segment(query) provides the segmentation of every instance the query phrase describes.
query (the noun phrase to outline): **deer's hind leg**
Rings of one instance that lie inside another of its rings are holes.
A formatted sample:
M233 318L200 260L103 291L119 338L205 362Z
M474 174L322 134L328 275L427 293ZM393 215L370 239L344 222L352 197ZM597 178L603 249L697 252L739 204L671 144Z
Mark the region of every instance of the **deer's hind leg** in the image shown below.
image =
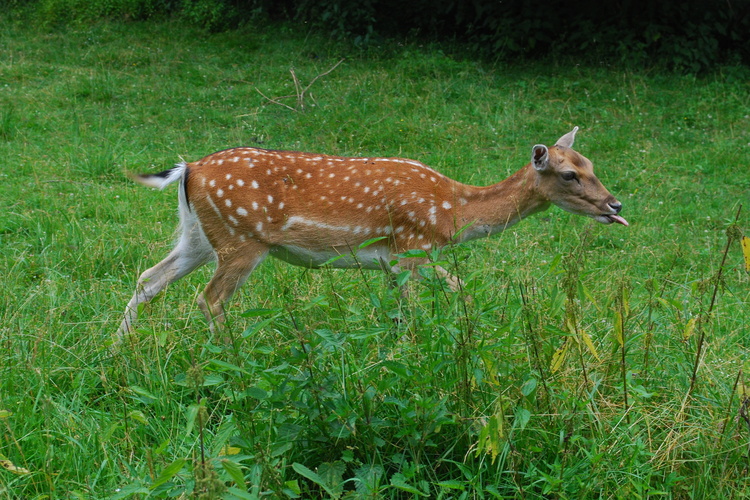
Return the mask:
M262 243L255 241L247 241L235 247L227 248L217 251L217 268L212 278L198 299L198 304L207 319L212 332L224 322L224 304L246 280L250 274L267 256L269 248Z
M119 343L124 335L131 333L138 314L138 305L148 302L157 294L170 284L178 280L214 258L213 250L198 226L195 225L184 230L176 246L165 259L142 273L138 280L135 292L128 304L125 311L123 320L115 336L114 343Z

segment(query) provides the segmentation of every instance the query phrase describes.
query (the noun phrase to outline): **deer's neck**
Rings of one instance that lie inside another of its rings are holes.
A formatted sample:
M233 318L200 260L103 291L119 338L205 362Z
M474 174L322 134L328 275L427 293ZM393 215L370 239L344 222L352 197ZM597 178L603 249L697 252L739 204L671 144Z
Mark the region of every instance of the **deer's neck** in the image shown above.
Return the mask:
M515 224L524 218L549 207L549 201L539 193L536 187L536 175L530 163L506 179L494 185L483 187L460 185L456 188L459 201L456 213L456 223L457 229L464 228L458 238L460 242L487 236L500 232Z

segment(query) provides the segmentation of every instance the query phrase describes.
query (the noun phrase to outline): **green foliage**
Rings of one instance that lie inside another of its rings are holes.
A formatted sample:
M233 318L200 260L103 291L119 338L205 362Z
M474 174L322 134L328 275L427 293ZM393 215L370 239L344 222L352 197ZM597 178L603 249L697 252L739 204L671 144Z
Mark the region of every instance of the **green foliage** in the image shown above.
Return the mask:
M156 15L162 15L169 10L178 0L45 0L38 0L34 9L36 18L48 25L56 26L69 23L89 23L102 18L108 18L128 20L141 20L150 18Z
M750 64L750 50L745 38L750 29L750 8L746 2L708 2L704 0L691 0L679 2L653 2L641 0L602 3L594 0L579 1L572 4L561 0L453 1L416 0L411 2L397 2L393 0L256 0L250 1L228 0L35 0L26 8L45 24L88 23L101 18L141 20L157 16L180 17L209 32L225 31L254 19L296 20L313 29L339 40L348 40L358 45L380 44L386 38L400 39L408 37L444 42L458 40L485 58L513 61L546 57L574 58L578 62L626 66L632 68L657 64L680 72L701 73L726 65ZM18 10L25 6L13 0L5 0L11 9Z
M191 21L148 23L105 22L53 28L8 22L0 40L8 56L0 66L0 150L6 167L0 171L0 428L0 497L143 498L456 498L747 497L748 401L750 283L738 241L749 232L746 205L735 224L739 204L750 198L750 176L747 169L750 92L742 67L703 77L553 63L526 65L493 64L456 56L444 47L390 44L366 49L300 32L294 25L257 26L212 35ZM407 283L405 273L394 279L410 288L405 297L378 273L301 269L268 259L230 304L226 335L212 336L194 301L212 269L200 269L145 307L137 331L116 354L107 347L138 274L169 252L175 223L175 191L153 191L128 182L125 171L159 171L183 158L190 161L224 147L245 145L352 155L400 156L418 159L463 182L482 186L501 179L527 162L532 144L550 143L574 125L582 126L575 147L593 161L600 179L623 203L630 228L605 226L552 208L489 240L460 245L442 254L415 252L463 277L465 291L450 293L428 264L420 269L423 281ZM290 68L301 82L312 83L303 108L283 107L264 97L296 96ZM314 79L344 58L325 78Z
M236 26L238 21L238 11L230 2L215 0L182 0L181 9L181 15L192 24L205 29L210 32L223 31Z
M294 3L293 8L297 19L311 23L321 29L329 32L333 37L341 39L351 39L358 44L367 43L375 32L379 20L376 16L377 0L301 0Z
M531 55L571 56L586 62L603 62L624 64L631 67L657 62L678 71L699 72L713 68L718 64L734 64L741 61L750 62L750 51L742 41L750 28L750 9L741 3L718 4L701 0L681 2L647 2L631 1L604 4L592 1L575 2L522 1L478 3L475 11L466 10L457 18L467 24L468 37L482 48L502 57L521 57ZM539 11L554 14L539 16Z

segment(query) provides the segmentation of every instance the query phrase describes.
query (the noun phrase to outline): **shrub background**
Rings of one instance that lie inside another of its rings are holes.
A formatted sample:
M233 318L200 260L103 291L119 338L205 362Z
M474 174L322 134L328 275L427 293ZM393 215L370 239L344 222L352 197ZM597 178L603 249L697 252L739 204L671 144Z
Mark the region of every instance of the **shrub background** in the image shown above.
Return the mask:
M701 72L723 65L749 64L750 60L750 2L745 0L660 2L633 0L617 2L545 0L509 0L501 2L489 0L415 0L408 2L392 0L38 0L28 3L17 0L4 0L5 5L47 24L88 21L100 18L139 20L161 17L180 16L209 31L219 31L240 26L249 20L261 17L269 21L291 20L303 22L312 28L338 39L345 38L364 45L379 41L384 37L419 37L431 40L458 41L487 57L507 59L569 56L583 62L606 62L629 65L658 64L678 71Z

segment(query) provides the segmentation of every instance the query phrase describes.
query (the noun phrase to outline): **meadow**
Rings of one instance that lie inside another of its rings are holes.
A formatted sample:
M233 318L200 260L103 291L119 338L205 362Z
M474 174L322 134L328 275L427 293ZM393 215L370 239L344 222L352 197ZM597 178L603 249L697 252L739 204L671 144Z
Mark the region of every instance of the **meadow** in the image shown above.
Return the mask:
M211 35L179 22L102 23L53 29L0 18L0 382L0 498L445 498L749 498L750 490L750 288L739 239L750 230L750 69L735 66L699 77L606 63L583 66L564 59L517 65L474 59L456 47L392 41L360 48L318 37L295 25L250 26ZM158 172L183 159L192 161L218 150L241 145L342 155L395 156L417 159L464 183L484 185L499 181L528 162L533 144L550 144L577 125L576 149L593 161L598 177L621 202L630 227L605 225L552 208L492 238L460 245L429 257L463 278L469 301L448 290L426 270L404 299L379 272L304 269L267 259L228 306L229 345L211 334L195 300L213 271L207 266L177 283L143 309L136 331L117 352L109 346L139 274L170 251L177 221L175 187L160 192L131 183L126 172Z

